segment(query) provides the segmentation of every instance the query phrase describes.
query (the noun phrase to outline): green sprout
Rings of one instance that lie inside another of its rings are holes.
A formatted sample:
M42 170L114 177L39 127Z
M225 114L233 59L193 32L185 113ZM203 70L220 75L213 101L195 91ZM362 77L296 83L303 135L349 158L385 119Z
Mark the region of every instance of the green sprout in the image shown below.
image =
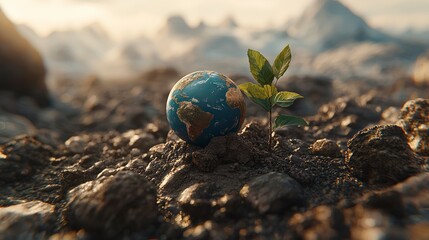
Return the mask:
M268 148L270 155L272 150L272 134L275 129L292 125L308 125L306 121L302 118L294 116L280 114L275 118L273 127L272 115L272 111L275 106L286 108L292 105L296 99L304 97L299 94L294 92L280 91L277 90L277 82L284 74L288 68L291 61L291 52L288 44L276 57L273 66L260 52L250 49L247 52L249 60L250 70L251 73L258 84L250 82L244 83L239 85L240 90L251 100L255 103L261 106L264 110L268 112L269 123L268 136ZM273 83L274 77L276 80L274 84Z

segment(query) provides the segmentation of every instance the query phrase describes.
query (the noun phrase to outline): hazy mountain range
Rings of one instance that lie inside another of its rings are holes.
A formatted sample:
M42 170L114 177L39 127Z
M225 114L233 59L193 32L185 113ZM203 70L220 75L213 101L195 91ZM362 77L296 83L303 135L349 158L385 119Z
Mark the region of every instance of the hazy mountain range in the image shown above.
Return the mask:
M56 31L45 37L39 36L28 27L21 25L17 28L40 50L51 74L62 74L80 76L88 74L98 74L104 77L120 77L126 75L138 74L148 68L167 65L176 67L185 72L204 69L209 69L227 73L248 73L248 65L246 53L248 48L259 50L270 59L287 44L291 45L293 58L289 74L327 75L336 78L367 77L381 79L389 79L393 75L408 74L417 56L429 49L424 33L391 36L369 26L364 19L357 15L337 0L318 0L306 8L302 15L278 28L259 30L246 29L239 26L232 17L226 18L221 24L214 26L203 23L191 28L182 16L171 16L155 36L141 36L135 39L122 42L113 41L97 23L78 30Z

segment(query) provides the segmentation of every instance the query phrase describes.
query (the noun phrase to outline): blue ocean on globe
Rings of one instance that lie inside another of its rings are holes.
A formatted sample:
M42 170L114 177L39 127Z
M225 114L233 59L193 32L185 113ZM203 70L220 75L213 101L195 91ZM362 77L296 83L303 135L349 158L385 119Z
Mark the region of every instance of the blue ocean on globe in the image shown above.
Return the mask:
M188 74L178 81L171 90L166 105L166 111L167 119L172 130L182 139L189 143L200 146L206 146L213 137L225 135L229 133L238 131L243 123L246 109L244 98L237 85L229 78L219 73L211 71L199 71Z

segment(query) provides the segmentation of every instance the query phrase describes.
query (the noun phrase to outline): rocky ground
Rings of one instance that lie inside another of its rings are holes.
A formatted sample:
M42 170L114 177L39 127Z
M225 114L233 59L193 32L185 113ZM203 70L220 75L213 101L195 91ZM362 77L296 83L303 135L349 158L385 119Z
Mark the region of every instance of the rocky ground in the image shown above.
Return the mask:
M276 131L274 135L275 145L272 155L267 150L267 133L265 113L249 101L246 123L238 134L215 138L205 149L192 146L180 140L170 131L165 119L165 102L170 88L182 75L172 68L152 70L135 79L127 81L106 81L91 77L81 81L58 80L51 87L52 100L50 107L40 108L30 99L23 98L17 99L7 92L0 93L0 239L429 239L429 86L415 86L410 79L398 79L394 84L376 83L363 79L345 82L318 77L292 77L281 80L279 88L298 92L306 97L289 109L292 114L305 116L309 123L309 127L290 127ZM232 79L239 83L249 80L244 76L232 75Z

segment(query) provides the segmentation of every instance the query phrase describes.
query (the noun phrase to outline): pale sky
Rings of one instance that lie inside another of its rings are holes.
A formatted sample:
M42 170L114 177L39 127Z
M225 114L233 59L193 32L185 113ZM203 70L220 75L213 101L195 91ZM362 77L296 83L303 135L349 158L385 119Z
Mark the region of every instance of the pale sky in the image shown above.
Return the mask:
M298 16L313 0L271 0L267 1L259 0L0 0L0 6L10 19L16 23L23 23L31 27L40 34L44 35L56 29L77 28L97 21L111 34L116 37L121 36L134 36L144 33L148 34L153 33L164 23L167 16L174 14L182 14L191 25L197 25L201 19L210 24L216 24L228 15L233 16L240 25L247 26L263 27L269 24L282 25L289 19ZM429 29L429 0L343 0L342 2L366 19L373 26L392 30L410 27L422 29Z

